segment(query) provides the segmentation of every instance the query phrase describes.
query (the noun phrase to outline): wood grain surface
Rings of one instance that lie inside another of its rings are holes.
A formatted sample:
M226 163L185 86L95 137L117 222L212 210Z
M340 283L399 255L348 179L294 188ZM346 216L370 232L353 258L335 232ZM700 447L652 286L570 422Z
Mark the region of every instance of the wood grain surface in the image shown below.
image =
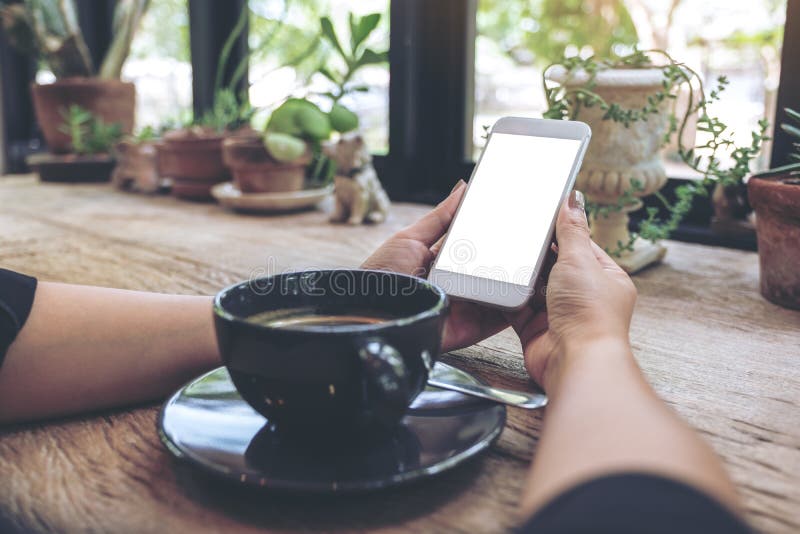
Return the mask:
M542 413L509 409L508 424L499 441L483 456L442 476L409 486L358 497L299 497L256 492L219 483L172 459L156 435L156 405L0 430L0 513L30 532L253 532L260 531L503 532L517 524L516 507L523 476L535 451ZM800 532L800 314L774 306L759 296L757 256L752 253L670 242L666 262L634 277L640 295L633 321L632 341L639 364L661 397L695 427L722 456L744 499L748 519L761 532ZM391 233L427 212L424 206L395 204L387 224L351 228L329 224L321 211L271 217L233 215L214 205L121 193L101 185L44 185L29 177L0 177L0 266L55 281L187 294L212 294L225 285L248 278L252 272L273 272L285 269L356 266ZM449 362L472 371L490 383L504 387L529 388L517 339L507 331L471 348L446 357Z

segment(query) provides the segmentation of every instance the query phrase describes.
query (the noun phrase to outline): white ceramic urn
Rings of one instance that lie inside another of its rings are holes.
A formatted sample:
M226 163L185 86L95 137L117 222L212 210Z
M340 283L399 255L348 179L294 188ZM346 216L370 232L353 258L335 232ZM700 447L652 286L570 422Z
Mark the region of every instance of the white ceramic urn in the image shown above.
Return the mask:
M629 244L628 213L640 208L642 204L638 199L660 190L667 180L661 159L661 146L668 127L667 101L665 99L659 113L650 114L646 121L640 120L626 125L610 120L603 120L604 113L599 106L580 108L576 119L588 123L592 130L592 138L576 183L576 188L582 191L590 201L601 206L616 206L621 196L631 188L631 179L637 179L644 188L634 194L637 198L636 202L619 210L602 210L603 215L596 214L590 217L593 240L608 251L619 251L619 244ZM663 73L658 69L629 69L604 69L597 73L593 90L608 103L616 103L624 109L641 108L647 104L647 97L655 94L662 87ZM626 272L633 273L664 258L666 250L662 245L638 239L634 244L633 250L624 250L614 259ZM555 66L547 71L547 78L566 86L582 86L589 80L585 72L568 73L563 67Z

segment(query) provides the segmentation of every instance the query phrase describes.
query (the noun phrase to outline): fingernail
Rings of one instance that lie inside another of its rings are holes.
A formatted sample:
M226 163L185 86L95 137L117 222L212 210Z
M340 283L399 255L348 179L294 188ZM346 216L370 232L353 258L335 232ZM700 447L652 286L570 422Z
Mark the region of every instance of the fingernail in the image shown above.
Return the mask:
M450 194L452 194L466 186L466 182L462 179L460 179L455 185L453 189L451 190Z
M581 211L585 211L585 198L582 192L578 190L574 190L570 193L568 204L571 209L580 209Z

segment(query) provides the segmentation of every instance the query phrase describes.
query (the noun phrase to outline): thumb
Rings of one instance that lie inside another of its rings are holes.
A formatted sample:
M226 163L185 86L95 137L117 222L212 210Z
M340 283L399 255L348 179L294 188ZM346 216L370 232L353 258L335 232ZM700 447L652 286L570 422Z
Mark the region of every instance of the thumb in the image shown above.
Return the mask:
M556 229L556 235L559 251L559 257L593 257L589 228L586 216L584 195L580 191L574 190L562 207L557 218Z

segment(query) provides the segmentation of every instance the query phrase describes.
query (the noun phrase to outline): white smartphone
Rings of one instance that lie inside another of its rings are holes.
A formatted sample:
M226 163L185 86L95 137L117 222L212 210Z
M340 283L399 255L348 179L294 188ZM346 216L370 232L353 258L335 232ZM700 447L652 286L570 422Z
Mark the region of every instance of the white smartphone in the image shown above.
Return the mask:
M429 275L429 279L454 298L474 301L507 310L517 310L528 302L552 241L556 218L560 207L573 187L591 136L590 126L581 122L510 117L504 117L495 123L442 246Z

